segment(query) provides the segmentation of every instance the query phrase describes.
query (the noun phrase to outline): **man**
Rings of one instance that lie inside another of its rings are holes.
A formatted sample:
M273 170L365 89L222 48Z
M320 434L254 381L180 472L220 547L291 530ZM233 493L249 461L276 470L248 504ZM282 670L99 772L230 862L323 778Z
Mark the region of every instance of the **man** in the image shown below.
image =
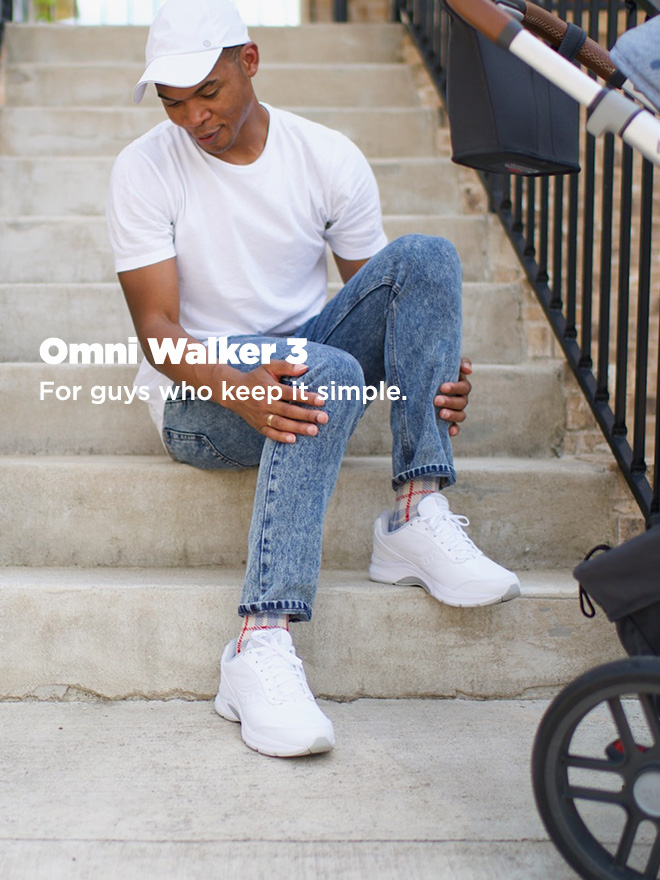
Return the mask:
M107 216L118 274L146 356L136 382L151 387L150 409L170 456L200 469L259 467L240 614L244 619L241 634L224 649L216 711L240 724L247 745L268 755L287 756L327 751L335 744L332 726L313 699L287 629L290 621L310 619L320 566L322 523L348 440L365 408L359 395L337 396L330 389L376 387L384 380L400 397L392 403L394 509L376 520L370 578L384 583L422 584L436 598L457 606L478 606L507 600L520 593L516 577L481 554L462 529L465 520L452 514L440 489L455 481L450 438L458 432L469 392L469 361L461 362L461 268L453 245L442 239L410 235L386 245L375 179L363 155L342 134L258 102L251 84L260 64L258 51L230 0L168 0L148 33L146 68L133 97L140 101L148 84L154 84L169 119L123 150L113 171ZM325 246L330 245L345 287L326 305ZM180 344L190 356L155 359L150 339L158 350ZM190 399L183 386L211 389L211 400Z

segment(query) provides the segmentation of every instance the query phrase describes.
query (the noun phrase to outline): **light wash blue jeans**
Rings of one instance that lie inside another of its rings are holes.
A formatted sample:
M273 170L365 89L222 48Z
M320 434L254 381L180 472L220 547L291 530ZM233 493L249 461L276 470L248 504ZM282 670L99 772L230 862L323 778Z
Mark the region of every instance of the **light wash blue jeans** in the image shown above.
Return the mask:
M445 239L411 234L391 243L369 261L317 315L288 335L307 338L307 372L298 380L314 390L324 385L379 385L381 380L399 388L404 398L391 404L393 483L394 488L419 475L437 475L450 484L456 480L448 424L438 418L433 399L441 383L457 380L461 350L461 265L454 246ZM269 440L230 410L214 402L178 399L166 402L163 435L168 452L175 460L205 469L259 468L249 540L247 567L239 615L274 610L288 613L293 621L310 619L320 569L323 520L349 438L364 410L363 402L353 399L327 400L323 408L330 418L313 437L299 435L293 445ZM274 358L284 358L292 350L283 338L238 335L229 341L276 342ZM244 365L236 368L248 371L254 366Z

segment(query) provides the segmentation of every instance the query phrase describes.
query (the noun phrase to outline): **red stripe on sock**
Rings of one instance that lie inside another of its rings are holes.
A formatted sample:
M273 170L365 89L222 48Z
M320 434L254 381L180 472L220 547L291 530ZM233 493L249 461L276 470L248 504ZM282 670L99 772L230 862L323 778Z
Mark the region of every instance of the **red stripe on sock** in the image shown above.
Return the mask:
M434 494L435 490L431 489L425 490L418 490L407 495L401 495L396 497L395 502L403 501L405 497L406 498L410 498L412 496Z
M243 627L240 633L237 641L237 645L236 652L240 653L241 646L245 635L248 629L249 615L244 618L244 622Z
M409 513L413 495L414 494L413 489L414 485L414 481L410 481L410 488L408 494L405 511L405 517L404 521L407 522L409 521L410 515Z

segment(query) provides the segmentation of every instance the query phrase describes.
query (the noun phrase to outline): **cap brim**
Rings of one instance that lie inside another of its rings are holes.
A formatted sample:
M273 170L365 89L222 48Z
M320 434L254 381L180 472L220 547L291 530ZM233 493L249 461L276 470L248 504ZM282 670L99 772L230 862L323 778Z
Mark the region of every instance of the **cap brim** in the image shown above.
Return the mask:
M133 99L136 104L141 102L148 83L156 83L177 88L188 88L199 84L213 68L223 48L216 47L202 52L165 56L154 59L146 68L143 75L134 88Z

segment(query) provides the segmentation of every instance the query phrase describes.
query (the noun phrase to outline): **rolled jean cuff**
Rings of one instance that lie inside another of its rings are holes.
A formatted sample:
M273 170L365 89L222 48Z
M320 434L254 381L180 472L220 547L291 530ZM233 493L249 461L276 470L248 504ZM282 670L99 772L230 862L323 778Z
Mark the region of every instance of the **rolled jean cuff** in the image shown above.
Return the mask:
M287 614L292 622L301 621L309 621L312 615L312 611L311 607L302 601L294 600L269 600L271 601L257 602L239 605L238 614L243 617L248 615L274 611Z
M431 464L417 467L404 471L392 478L392 486L395 491L402 485L416 478L423 476L436 476L444 480L443 488L454 484L457 478L455 469L452 466L444 464Z

